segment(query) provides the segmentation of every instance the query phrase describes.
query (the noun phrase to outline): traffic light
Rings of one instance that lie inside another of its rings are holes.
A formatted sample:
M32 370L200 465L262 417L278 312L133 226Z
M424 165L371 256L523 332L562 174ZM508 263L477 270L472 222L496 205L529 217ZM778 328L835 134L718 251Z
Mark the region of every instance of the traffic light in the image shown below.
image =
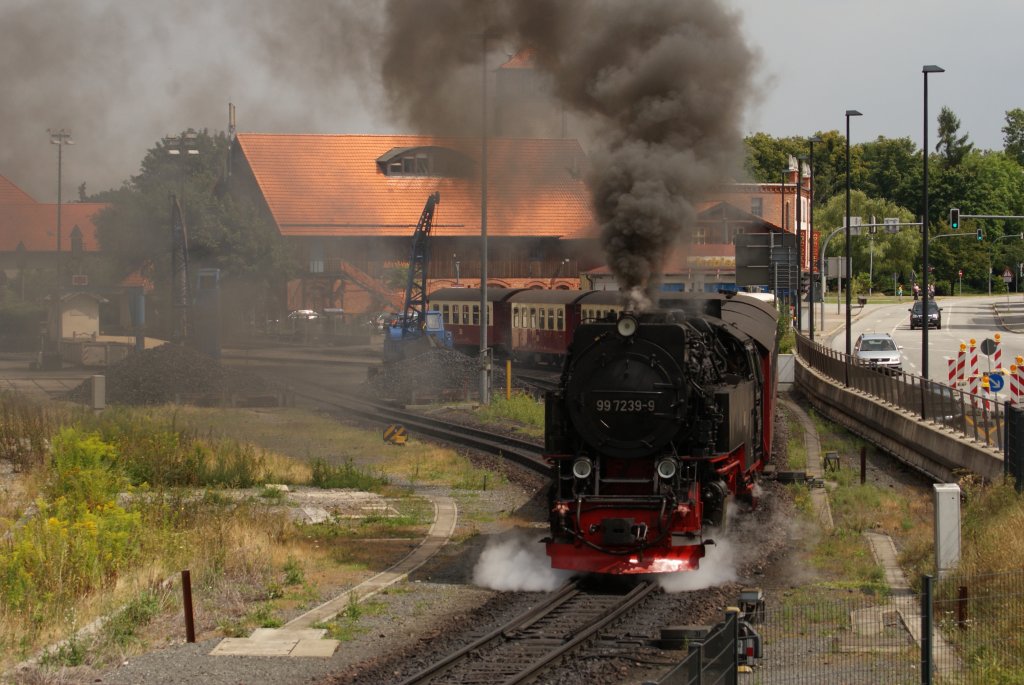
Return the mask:
M983 232L981 228L978 228L976 233L978 242L983 240Z
M960 211L958 208L950 208L950 225L953 230L958 230L959 227ZM979 240L981 239L979 236Z

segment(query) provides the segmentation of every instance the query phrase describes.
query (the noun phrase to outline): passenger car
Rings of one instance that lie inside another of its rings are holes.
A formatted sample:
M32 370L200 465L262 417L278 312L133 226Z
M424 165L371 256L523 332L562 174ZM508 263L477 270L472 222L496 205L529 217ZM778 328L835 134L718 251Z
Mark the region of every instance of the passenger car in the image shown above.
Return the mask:
M871 366L877 367L881 370L896 372L901 370L901 357L900 348L888 333L863 333L857 338L854 348L854 357Z
M941 316L941 310L936 301L929 299L928 304L928 313L927 326L942 329ZM922 301L915 301L910 311L910 326L911 330L922 327Z

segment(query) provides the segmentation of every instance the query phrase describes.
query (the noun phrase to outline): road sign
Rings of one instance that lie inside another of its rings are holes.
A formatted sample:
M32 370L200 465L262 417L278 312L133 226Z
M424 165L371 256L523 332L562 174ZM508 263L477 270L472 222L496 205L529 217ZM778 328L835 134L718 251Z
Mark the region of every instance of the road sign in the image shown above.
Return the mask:
M1008 268L1004 270L1003 279L1005 283L1010 283L1013 279L1013 275L1011 270Z
M996 348L996 344L994 340L990 338L987 338L982 341L980 346L981 352L987 356L991 356L994 352Z
M398 445L404 445L407 441L408 436L406 428L399 424L391 424L383 431L383 438L385 442Z
M989 374L988 379L989 389L994 392L1000 392L1004 386L1004 381L1002 376L998 374Z

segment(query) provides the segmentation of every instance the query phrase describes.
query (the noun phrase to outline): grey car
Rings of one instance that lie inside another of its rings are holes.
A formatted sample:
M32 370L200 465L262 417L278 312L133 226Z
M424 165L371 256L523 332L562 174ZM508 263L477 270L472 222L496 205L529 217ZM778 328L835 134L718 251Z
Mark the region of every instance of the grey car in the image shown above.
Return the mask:
M863 333L858 338L854 347L854 357L869 365L890 372L899 372L901 368L901 355L900 348L888 333Z

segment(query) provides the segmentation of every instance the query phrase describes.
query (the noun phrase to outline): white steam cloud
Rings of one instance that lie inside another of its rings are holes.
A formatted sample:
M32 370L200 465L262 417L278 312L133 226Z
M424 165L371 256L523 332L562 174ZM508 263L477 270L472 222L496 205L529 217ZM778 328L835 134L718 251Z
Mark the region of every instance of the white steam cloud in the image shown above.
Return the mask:
M500 591L551 591L563 584L572 576L571 572L551 568L550 560L545 554L543 545L539 544L526 533L515 533L507 536L492 538L481 555L474 569L473 582L479 586Z

